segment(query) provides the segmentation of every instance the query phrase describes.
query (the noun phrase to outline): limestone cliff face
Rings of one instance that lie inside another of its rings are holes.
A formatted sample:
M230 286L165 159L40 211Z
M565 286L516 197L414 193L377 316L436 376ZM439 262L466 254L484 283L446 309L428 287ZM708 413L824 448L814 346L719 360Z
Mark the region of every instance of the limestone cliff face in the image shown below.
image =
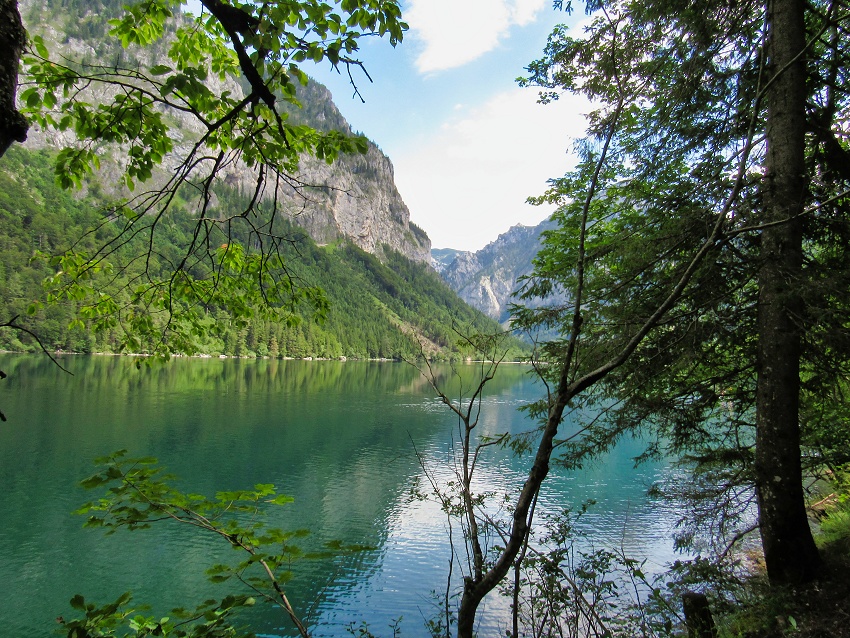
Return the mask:
M410 212L395 186L393 164L371 141L367 153L342 156L332 164L310 158L302 159L298 180L306 185L300 197L295 193L287 204L287 211L294 223L303 228L319 243L329 243L346 237L364 250L380 257L385 245L415 261L430 262L430 240L425 232L410 221ZM321 84L312 81L299 90L299 98L303 105L301 110L290 110L290 116L295 122L308 124L320 130L337 130L351 134L350 127L333 102L330 92Z
M457 252L452 262L437 268L443 278L466 302L493 318L503 323L509 319L509 305L513 300L512 295L518 289L517 278L531 273L533 269L532 262L540 247L540 236L543 231L555 226L548 220L534 227L516 225L478 252ZM452 251L435 251L446 262L446 255Z
M391 161L371 144L367 155L345 157L331 166L314 162L305 163L302 177L306 182L324 184L317 197L312 195L302 211L296 212L294 222L306 229L318 243L330 242L342 237L348 238L365 251L380 255L385 245L417 261L426 262L430 261L430 241L425 232L410 222L409 210L395 187Z
M293 183L302 184L298 188L282 187L278 192L279 210L296 225L302 227L320 244L347 238L363 250L381 257L386 246L403 254L414 261L430 262L430 240L425 232L410 222L410 213L395 186L393 166L389 158L370 142L367 154L343 156L331 165L305 156ZM84 60L112 59L115 55L129 56L146 67L159 63L165 46L123 51L94 30L80 32L80 24L85 24L93 9L85 3L79 21L56 19L58 0L20 0L20 10L30 35L42 35L52 51L69 59ZM333 103L330 93L324 86L312 81L298 92L303 109L287 109L292 121L324 130L334 129L350 134L351 128ZM201 132L197 122L176 113L169 115L179 123L173 134L177 153L188 148ZM247 191L253 188L257 177L252 169L237 164L223 171L220 177L227 185ZM75 142L70 135L33 129L27 144L30 148L48 147L59 148ZM120 152L118 148L112 155L113 166L102 160L101 181L108 190L118 183ZM241 88L235 80L230 80L220 88L240 96ZM114 0L99 0L104 11L113 9ZM106 89L94 94L95 99L105 100L111 97ZM266 196L272 197L273 189L267 189Z

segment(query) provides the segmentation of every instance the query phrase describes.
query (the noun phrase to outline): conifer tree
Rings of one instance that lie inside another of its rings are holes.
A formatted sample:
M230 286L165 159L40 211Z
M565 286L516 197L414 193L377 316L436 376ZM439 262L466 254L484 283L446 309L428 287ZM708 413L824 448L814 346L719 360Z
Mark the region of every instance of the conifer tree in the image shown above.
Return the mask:
M803 503L800 427L809 431L825 425L806 420L813 405L834 403L848 376L846 305L834 291L847 274L828 273L829 261L846 252L847 157L848 92L839 78L846 75L848 58L835 39L848 25L848 12L839 2L805 3L794 1L682 4L663 1L592 3L598 15L584 37L574 39L562 28L552 34L543 59L531 65L528 82L544 87L543 101L556 99L560 90L581 91L601 106L592 113L578 169L557 182L546 198L561 203L557 229L549 233L525 293L542 296L559 287L574 300L564 308L519 309L516 321L527 328L557 328L564 337L546 345L547 357L565 364L558 371L567 388L586 385L585 401L614 401L607 415L562 447L566 463L577 464L613 444L626 432L640 429L655 438L649 454L666 447L697 461L698 477L729 509L702 509L734 538L736 517L748 514L748 485L757 493L761 536L771 582L800 582L813 578L819 564ZM553 405L578 400L575 392L560 393L540 410L551 418ZM807 460L808 471L815 471L822 458Z

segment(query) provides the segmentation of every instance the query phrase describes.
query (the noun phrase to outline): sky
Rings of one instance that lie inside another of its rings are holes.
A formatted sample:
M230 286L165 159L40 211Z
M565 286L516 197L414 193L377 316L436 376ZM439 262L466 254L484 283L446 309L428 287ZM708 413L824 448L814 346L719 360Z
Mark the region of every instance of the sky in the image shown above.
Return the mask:
M355 73L356 84L366 103L355 97L347 75L332 72L328 65L303 69L330 88L339 109L353 127L374 141L394 164L396 184L411 213L411 220L427 232L434 248L480 249L516 224L535 225L551 214L551 209L525 204L526 197L543 194L549 178L560 177L574 165L573 141L584 133L587 102L570 95L548 105L537 104L537 89L520 89L515 80L529 63L541 56L548 35L556 24L577 24L586 17L580 9L571 15L552 9L552 0L402 0L403 18L411 27L395 50L385 40L373 39L362 43L360 56L373 81Z

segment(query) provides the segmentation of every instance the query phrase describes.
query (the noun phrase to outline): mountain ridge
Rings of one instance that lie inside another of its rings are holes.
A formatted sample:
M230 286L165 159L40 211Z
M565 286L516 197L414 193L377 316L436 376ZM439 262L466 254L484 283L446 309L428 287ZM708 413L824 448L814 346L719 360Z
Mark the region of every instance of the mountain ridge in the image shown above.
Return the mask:
M460 357L463 349L456 330L498 332L498 326L461 301L430 267L430 241L425 233L409 220L409 211L395 188L392 162L371 142L365 154L344 155L332 164L313 158L303 158L275 230L283 239L279 248L289 278L296 286L325 291L327 311L314 313L305 303L284 309L290 314L282 321L270 321L250 309L236 316L211 301L201 308L202 323L186 351L215 355L289 357L357 358ZM46 259L31 259L34 247L48 257L62 254L70 247L91 252L100 240L97 231L114 223L109 200L122 193L121 159L127 148L104 149L100 172L84 180L82 189L71 192L59 188L52 169L58 150L75 139L64 133L32 127L29 141L11 149L0 161L0 286L6 314L19 320L51 350L82 352L155 351L124 330L121 319L96 331L92 320L78 318L82 301L72 299L40 305L44 300L43 281L57 272ZM156 63L157 47L124 49L97 39L121 0L21 0L21 10L32 37L41 34L54 54L88 55L95 65L126 53L121 65ZM195 205L179 197L144 250L150 259L138 261L134 246L121 244L114 252L121 278L114 281L105 273L92 275L95 290L112 285L121 308L135 308L134 289L121 283L137 281L143 274L157 279L166 276L195 232ZM326 130L352 131L322 86L312 81L298 91L304 108L286 107L291 122ZM210 189L209 213L226 219L244 210L253 192L252 173L224 170L218 185ZM0 348L35 351L39 347L22 332L0 332ZM173 131L175 145L188 144L199 132L188 125ZM246 229L227 236L228 243L248 245L252 238ZM240 90L237 79L227 80L227 90ZM153 323L169 320L152 316ZM168 171L167 161L157 170Z
M500 326L463 302L427 264L414 261L388 247L383 247L383 261L346 239L320 246L305 233L294 227L282 229L291 239L281 247L291 276L303 286L320 286L329 304L324 321L313 321L309 308L294 308L289 321L271 322L256 314L239 321L218 307L208 307L204 330L197 335L193 350L199 354L251 357L390 359L413 358L425 353L433 358L456 358L464 356L456 330L496 332ZM85 231L98 222L98 202L93 194L70 193L56 186L51 169L52 156L46 151L14 147L0 160L0 296L6 317L15 317L50 350L81 353L122 352L121 324L97 332L75 320L80 302L69 300L48 303L35 313L28 312L30 304L43 298L42 282L56 272L45 259L32 259L33 248L52 255L70 244L80 242L83 250L97 239ZM160 237L152 253L151 269L169 266L162 260L191 234L192 219L185 211L175 211L167 234ZM25 334L0 330L0 350L37 352L41 348ZM238 192L221 192L223 203L238 202ZM109 284L110 275L93 275L95 285ZM517 342L509 342L518 357L523 350ZM130 279L138 275L136 270L125 272ZM126 294L118 293L125 304L129 302ZM135 353L147 353L144 344Z
M534 260L540 247L541 234L547 230L555 228L555 223L548 219L535 226L515 225L478 251L462 251L451 249L432 249L432 264L441 276L462 299L475 308L504 325L508 323L510 318L509 307L519 278L532 273Z

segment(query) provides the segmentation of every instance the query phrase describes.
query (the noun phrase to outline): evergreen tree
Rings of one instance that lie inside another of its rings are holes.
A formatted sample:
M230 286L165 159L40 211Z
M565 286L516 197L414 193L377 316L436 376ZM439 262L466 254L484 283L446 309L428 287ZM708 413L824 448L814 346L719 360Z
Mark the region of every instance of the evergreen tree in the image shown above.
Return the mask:
M556 328L564 336L546 346L547 357L566 363L559 372L566 388L591 389L584 401L614 401L605 416L563 447L566 463L579 464L637 427L656 436L652 454L665 446L698 461L697 472L709 495L728 506L701 509L702 515L724 524L714 529L735 537L734 517L747 514L748 485L758 493L760 530L771 582L801 582L813 577L819 564L803 503L800 426L807 439L824 424L805 421L813 405L835 404L835 387L845 387L850 354L845 300L833 292L847 279L846 269L828 271L837 254L846 255L847 215L846 139L847 89L838 79L847 73L847 54L836 42L849 17L837 2L802 4L796 0L680 5L664 1L593 3L601 12L581 40L559 28L550 38L545 57L531 66L529 82L545 87L544 99L554 99L561 89L584 92L601 107L592 114L579 168L555 184L547 199L562 202L556 230L549 233L526 292L530 297L561 288L573 296L568 308L519 310L516 321L529 329ZM805 458L810 473L829 459ZM572 390L554 400L574 400ZM539 406L551 418L552 404ZM845 420L844 442L850 438Z

